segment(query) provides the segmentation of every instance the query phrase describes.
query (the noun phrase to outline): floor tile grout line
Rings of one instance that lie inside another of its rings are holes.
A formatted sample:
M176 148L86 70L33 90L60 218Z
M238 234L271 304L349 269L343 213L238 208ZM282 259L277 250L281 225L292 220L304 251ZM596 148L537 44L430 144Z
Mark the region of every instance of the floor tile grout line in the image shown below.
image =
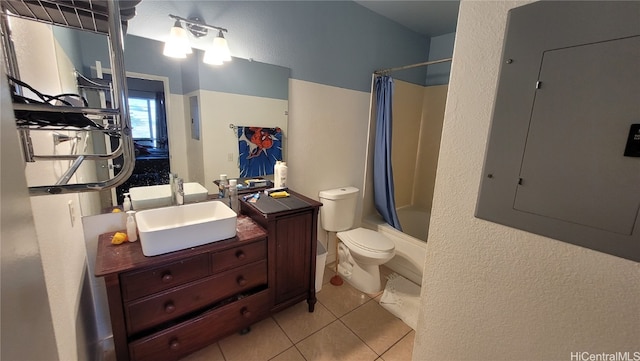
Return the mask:
M413 331L413 329L410 329L407 333L402 336L394 343L383 352L380 355L380 357L390 350L396 345L399 343Z
M352 309L348 311L344 314L341 316L339 316L332 311L327 306L323 304L324 307L337 318L339 319L347 315L361 307L365 304L373 300L375 301L375 299L370 297L368 294L364 293L361 293L368 297L368 300L365 302L356 306ZM320 300L317 301L320 302Z
M395 342L389 347L384 350L380 355L368 345L364 339L363 339L352 329L343 321L343 318L362 307L372 301L380 304L375 298L379 296L384 292L380 291L374 295L374 294L361 293L368 297L367 301L357 306L351 310L341 316L338 316L325 305L322 305L332 314L351 332L369 348L375 354L380 357L411 332L411 329L405 334L403 335ZM319 330L313 333L314 334L319 331L323 329L324 327ZM319 300L318 298L318 302L323 303ZM307 336L310 337L311 335Z
M323 303L317 298L317 303L320 303L335 319L329 323L296 342L292 340L274 316L271 317L287 338L300 353L302 356L302 353L297 346L300 343L316 334L329 326L337 321L339 321L352 333L360 340L370 349L371 349L355 332L344 323L340 318L346 316L357 309L361 307L365 304L371 301L375 301L376 300L366 295L370 298L366 302L362 304L357 306L353 309L340 317L338 316L332 311ZM283 351L284 352L290 348L290 347ZM378 354L372 350L376 355Z
M332 311L331 310L328 306L318 299L317 302L318 303L322 304L322 305L331 315L337 319L339 319L339 316L338 316Z
M293 346L303 358L305 361L309 361L308 360L303 353L298 347L297 344L293 344L295 345Z
M341 317L339 319L344 325L344 326L361 340L368 347L375 353L380 357L403 339L413 331L412 327L395 342L381 353L379 354L368 345L365 340L360 337L355 330L352 329L349 325L344 322L343 318L350 314L350 313L363 306L367 303L371 301L378 302L374 299L371 299L363 304L355 308L355 309ZM401 322L402 320L398 318ZM397 316L393 316L396 317L397 319Z
M313 332L305 337L296 342L293 341L286 332L274 316L271 316L277 325L282 331L292 344L304 359L307 360L302 352L297 345L307 339L324 329L340 319L332 313L320 300L317 300L317 303L321 303L322 305L335 319L326 325ZM291 346L278 355L274 356L274 358L285 352L291 348Z
M337 318L341 319L352 313L362 307L368 303L372 301L376 302L378 302L374 300L376 299L370 299L365 302L357 306L353 309L349 311L343 315Z
M371 348L371 346L367 344L365 340L363 339L353 330L341 319L337 319L346 327L346 329L359 339L363 344L377 356L376 359L380 357L381 355Z
M282 326L277 320L274 314L271 317L275 323L280 329L287 339L291 342L291 346L269 359L270 360L272 360L277 357L291 349L292 347L296 348L296 349L305 360L306 361L306 359L300 350L296 347L296 343L292 340Z
M302 342L338 321L350 332L366 346L370 350L377 356L375 360L381 359L382 355L387 352L411 333L412 329L408 331L389 347L384 350L380 355L368 345L364 339L360 337L357 333L346 324L343 319L352 312L363 306L367 303L372 301L377 302L373 297L366 302L358 306L341 317L336 316L323 304L322 304L335 318L331 322L315 331L299 341L294 343L292 339L288 335L274 316L269 317L275 322L278 327L292 344L292 345L268 360L272 360L294 347L305 361L308 361L298 346ZM228 361L218 341L216 344L224 360ZM319 304L321 303L318 299Z
M382 294L382 291L375 294L371 294L360 292L360 294L366 296L367 300L363 303L356 306L341 316L339 316L319 299L317 299L317 303L321 304L335 319L322 327L296 342L287 334L283 327L278 321L274 315L269 316L275 323L289 341L290 341L291 345L281 352L268 359L272 360L277 357L288 351L294 346L296 350L302 357L306 361L307 359L299 348L299 344L338 321L370 350L376 355L375 360L383 360L382 355L403 340L412 331L411 329L390 346L384 350L380 355L361 337L352 329L347 325L343 319L355 311L372 301L379 303L376 298ZM222 348L218 341L216 344L220 353L225 361L228 361L222 349ZM331 283L323 283L323 286L327 286Z
M336 318L336 319L332 321L328 324L313 332L307 336L295 343L294 342L294 346L296 346L300 343L308 339L319 332L328 327L332 324L339 320L339 318Z
M225 361L229 361L225 355L223 350L222 349L222 348L219 341L215 343L217 344L215 345L217 345L221 355L224 360ZM229 337L228 335L227 337Z
M290 350L290 349L295 348L305 361L309 361L307 359L302 353L296 346L297 345L293 344L292 345L276 355L266 361L268 361L273 360L283 354Z
M295 342L291 339L287 333L274 316L276 315L272 316L271 317L276 324L280 329L282 332L292 344L293 345L295 345Z

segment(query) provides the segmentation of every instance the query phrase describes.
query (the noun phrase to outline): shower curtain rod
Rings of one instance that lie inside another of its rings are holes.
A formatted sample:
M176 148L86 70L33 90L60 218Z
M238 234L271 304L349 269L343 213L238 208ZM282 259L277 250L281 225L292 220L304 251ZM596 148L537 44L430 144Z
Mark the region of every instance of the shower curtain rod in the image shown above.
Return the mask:
M409 69L422 66L426 66L440 63L452 61L452 58L445 58L443 59L442 59L430 61L409 65L393 68L383 69L374 71L374 74L379 75L385 75L390 73L391 72L401 70Z

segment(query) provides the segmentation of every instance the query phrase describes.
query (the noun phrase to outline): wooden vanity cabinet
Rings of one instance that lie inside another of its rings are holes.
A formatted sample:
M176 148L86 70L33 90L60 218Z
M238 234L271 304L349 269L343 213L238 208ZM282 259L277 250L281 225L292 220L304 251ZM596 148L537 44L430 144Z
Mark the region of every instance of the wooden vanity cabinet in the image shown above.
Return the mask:
M279 208L273 206L260 208L258 203L252 203L245 201L241 201L241 207L242 213L247 215L267 230L268 238L268 252L269 274L272 303L271 311L276 312L306 299L309 307L309 312L313 312L316 301L315 290L315 280L317 241L317 232L318 214L321 203L289 190L292 198L275 200L284 206Z
M116 355L117 360L175 360L216 341L220 338L245 328L270 315L271 299L268 277L268 242L265 230L248 217L239 216L236 237L202 246L152 257L143 256L139 242L114 245L110 243L112 233L101 235L99 239L96 267L96 276L103 276L105 280Z
M317 220L320 203L289 190L291 198L276 203L284 205L284 209L272 209L264 213L250 203L241 201L242 215L238 217L236 237L201 246L151 257L144 256L139 242L111 245L113 232L99 236L95 275L105 279L116 357L118 361L137 360L175 360L217 341L221 338L244 329L272 314L306 299L311 313L315 304L315 271L317 240ZM262 204L275 201L265 196Z

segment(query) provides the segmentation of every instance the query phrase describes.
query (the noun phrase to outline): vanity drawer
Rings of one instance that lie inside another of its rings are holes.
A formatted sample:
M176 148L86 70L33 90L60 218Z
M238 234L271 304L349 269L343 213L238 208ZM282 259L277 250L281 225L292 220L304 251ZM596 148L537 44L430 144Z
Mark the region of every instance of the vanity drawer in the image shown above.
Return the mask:
M260 260L266 259L267 249L267 245L266 240L261 240L261 241L237 247L224 251L212 254L211 259L212 271L213 273L236 267Z
M166 291L159 294L130 302L125 305L125 315L127 322L127 330L130 335L135 333L205 307L228 297L267 283L267 265L265 260L257 262L175 288Z
M176 360L181 357L197 350L211 343L211 341L227 335L252 324L263 318L269 312L269 291L265 290L203 314L195 318L144 338L135 341L130 344L129 349L131 360Z
M200 255L146 270L126 273L121 276L122 293L124 301L131 300L180 285L209 275L209 261L207 254Z

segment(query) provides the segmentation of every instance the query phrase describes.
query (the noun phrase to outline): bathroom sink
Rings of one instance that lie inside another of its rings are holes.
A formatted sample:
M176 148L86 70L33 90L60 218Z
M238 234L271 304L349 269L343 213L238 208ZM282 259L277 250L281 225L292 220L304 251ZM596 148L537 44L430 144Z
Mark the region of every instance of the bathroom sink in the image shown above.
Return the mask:
M171 187L168 183L163 185L159 185L138 187L131 187L129 190L132 206L135 211L141 210L169 206L172 204L172 196ZM207 188L196 182L191 182L183 184L184 196L184 203L202 202L206 200L208 195Z
M186 203L201 202L207 200L208 192L206 188L200 184L196 182L191 182L187 183L184 183L183 187L184 191L184 202Z
M234 237L236 233L237 214L230 208L220 201L204 202L145 210L135 213L142 250L145 256L153 256L198 246Z

